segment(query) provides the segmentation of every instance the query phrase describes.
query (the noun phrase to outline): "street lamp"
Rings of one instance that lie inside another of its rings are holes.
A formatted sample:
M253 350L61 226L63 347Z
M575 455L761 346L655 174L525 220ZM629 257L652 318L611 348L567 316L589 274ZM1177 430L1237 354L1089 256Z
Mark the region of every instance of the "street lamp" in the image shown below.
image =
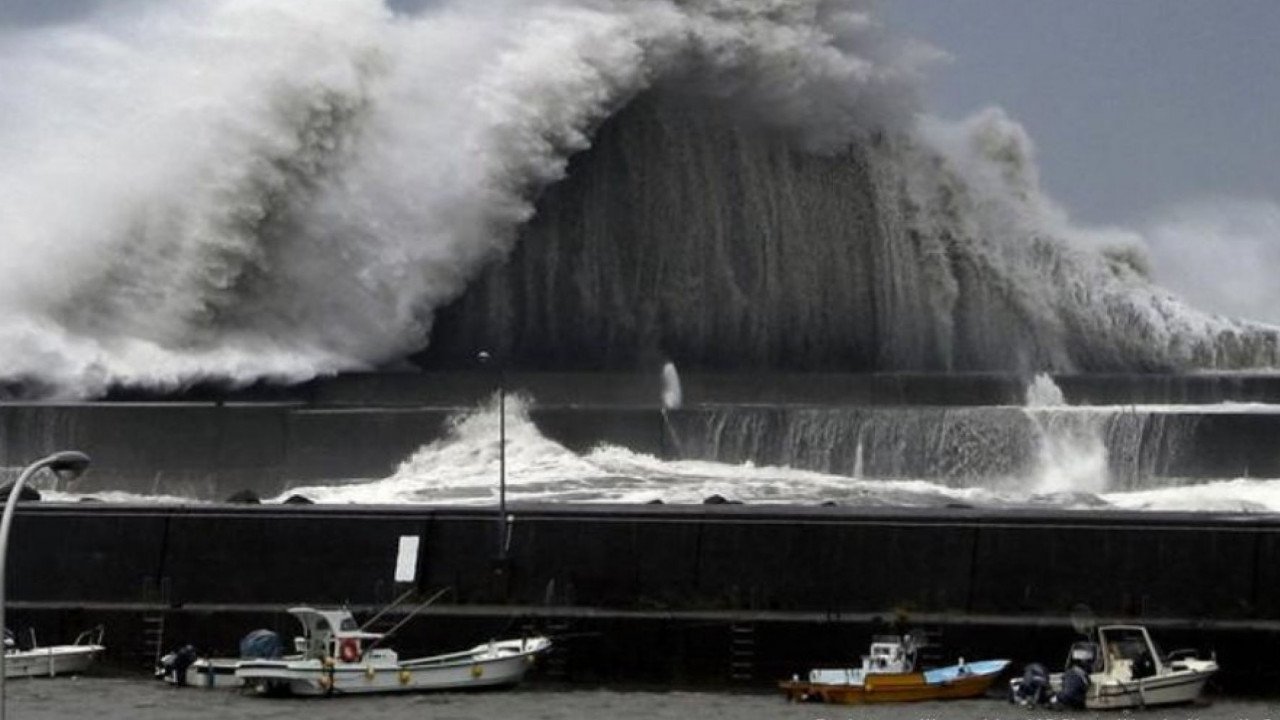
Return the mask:
M0 632L5 629L5 583L8 542L12 520L17 501L25 484L34 474L43 469L48 469L57 474L65 474L69 480L78 477L89 465L90 459L86 454L76 451L61 451L36 461L25 468L14 483L9 486L9 492L0 524ZM5 712L5 653L0 651L0 720L4 720Z
M499 486L498 509L498 561L505 560L507 548L505 528L507 524L506 513L505 452L505 372L501 361L496 363L498 375L499 425ZM492 356L487 350L481 350L476 357L482 366L488 366L493 360Z

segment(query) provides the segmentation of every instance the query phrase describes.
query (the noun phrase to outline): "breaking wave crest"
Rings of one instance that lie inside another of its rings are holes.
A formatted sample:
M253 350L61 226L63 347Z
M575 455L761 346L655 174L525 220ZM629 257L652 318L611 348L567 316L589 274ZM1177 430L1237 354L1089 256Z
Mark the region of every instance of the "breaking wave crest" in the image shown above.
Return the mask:
M481 265L505 253L540 189L562 177L567 157L588 147L593 127L654 82L675 78L698 91L736 98L768 121L793 128L807 148L824 148L890 119L910 96L903 78L915 71L911 59L876 44L876 26L861 11L803 2L442 2L411 16L394 14L375 1L347 0L316 6L229 0L138 5L60 26L8 30L0 39L6 82L0 93L0 146L10 159L0 177L7 279L0 291L0 377L38 377L90 394L110 382L175 385L202 378L296 378L391 360L424 344L434 308L458 295Z
M427 343L436 311L463 293L485 265L508 254L541 191L563 178L569 157L590 147L594 130L640 95L656 89L721 103L782 135L796 152L832 158L852 142L878 148L879 227L867 230L891 247L899 266L877 276L878 328L926 305L875 353L879 366L946 369L992 365L972 351L1013 330L1013 363L1022 369L1233 367L1276 364L1275 330L1198 313L1146 282L1133 246L1088 247L1038 190L1028 141L998 110L957 125L914 120L913 83L934 52L886 33L860 3L807 0L532 0L444 1L408 15L371 0L338 0L320 5L242 0L209 0L189 3L136 3L54 25L9 28L0 33L0 146L9 160L0 172L5 283L0 284L0 378L27 378L85 396L119 383L173 388L208 378L245 382L263 378L289 380L394 361ZM924 324L929 347L899 350ZM924 262L908 279L893 274L918 258Z

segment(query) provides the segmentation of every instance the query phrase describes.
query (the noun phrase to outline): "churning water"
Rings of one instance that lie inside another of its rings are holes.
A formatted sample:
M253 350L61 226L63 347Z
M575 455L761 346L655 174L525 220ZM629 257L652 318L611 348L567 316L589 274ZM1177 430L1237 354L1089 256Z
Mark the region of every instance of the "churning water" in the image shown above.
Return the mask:
M507 400L506 492L511 500L566 502L700 502L712 495L745 502L812 503L831 501L852 506L1025 505L1157 510L1280 511L1280 479L1184 480L1145 476L1122 482L1111 468L1110 455L1119 456L1121 471L1138 465L1132 457L1142 423L1155 423L1166 433L1165 406L951 409L940 420L917 409L903 409L889 420L864 416L849 410L795 410L791 413L813 413L812 423L791 423L781 430L750 410L725 411L693 424L673 423L686 459L669 461L616 446L601 446L579 455L540 433L523 402ZM280 498L297 493L320 502L410 502L495 503L499 470L497 405L458 416L449 435L419 449L388 478L291 489ZM1243 410L1240 405L1198 406L1196 413ZM1026 446L1013 449L1000 438L1023 437ZM690 431L698 424L713 426L699 437ZM1272 406L1251 406L1264 414L1279 410ZM749 457L777 459L773 464L758 464ZM758 447L768 441L778 447Z

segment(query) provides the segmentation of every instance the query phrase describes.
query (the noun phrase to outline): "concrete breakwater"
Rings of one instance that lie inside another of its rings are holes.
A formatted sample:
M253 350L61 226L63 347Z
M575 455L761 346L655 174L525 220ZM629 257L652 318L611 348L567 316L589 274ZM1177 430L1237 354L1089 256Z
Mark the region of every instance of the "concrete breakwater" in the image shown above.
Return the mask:
M1068 376L1057 379L1068 402L1103 403L1103 408L1023 408L1026 379L1011 375L829 374L690 374L683 379L685 403L681 409L661 410L657 377L637 374L530 373L509 375L506 388L529 398L529 415L540 433L578 453L604 443L663 458L778 465L872 478L916 477L964 486L990 478L1026 477L1046 434L1086 434L1105 447L1114 489L1160 486L1201 478L1280 477L1280 415L1267 407L1280 401L1280 376ZM496 390L496 374L462 373L388 373L342 376L293 387L195 388L163 400L119 389L111 400L90 403L0 402L0 467L13 470L50 451L74 446L95 459L84 488L221 500L243 489L271 497L298 485L388 476L414 451L446 434L452 416L475 408Z
M1198 514L938 509L933 510L720 506L592 506L516 505L509 509L505 557L499 553L500 526L493 508L416 507L144 506L39 503L20 506L10 561L10 596L16 623L40 626L42 638L62 637L92 623L105 622L114 661L142 664L167 643L196 642L209 651L231 651L241 633L263 624L293 634L292 621L279 611L292 604L347 604L359 610L379 607L405 587L394 579L400 537L420 538L414 582L422 591L451 586L453 592L397 640L405 650L479 642L496 635L540 630L562 636L552 669L568 679L701 682L764 681L803 670L808 663L852 661L871 632L919 624L940 633L947 653L1059 662L1071 635L1071 608L1084 603L1099 616L1152 624L1166 649L1194 645L1217 651L1227 687L1244 690L1275 688L1280 672L1268 653L1280 633L1280 518Z
M94 458L92 471L79 486L85 492L110 490L218 501L244 489L269 498L299 485L387 477L416 450L444 436L459 408L318 407L287 403L221 404L207 403L108 403L67 405L0 404L0 465L12 473L33 459L62 448L82 449ZM539 433L578 453L604 443L663 458L777 465L872 478L915 477L964 487L987 478L1026 476L1034 462L1046 422L1017 408L862 408L858 409L695 407L663 413L660 409L635 407L591 408L547 407L528 411ZM1099 442L1106 445L1114 488L1137 488L1199 478L1280 477L1280 414L1237 412L1199 413L1189 409L1177 412L1121 413L1097 419ZM1080 418L1062 413L1068 432L1078 432Z

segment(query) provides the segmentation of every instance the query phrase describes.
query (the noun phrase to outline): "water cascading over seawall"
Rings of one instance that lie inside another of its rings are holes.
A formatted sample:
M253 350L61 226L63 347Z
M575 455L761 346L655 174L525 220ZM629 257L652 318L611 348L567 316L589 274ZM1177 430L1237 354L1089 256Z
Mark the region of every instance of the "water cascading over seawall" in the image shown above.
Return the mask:
M1275 330L1199 314L1148 283L1127 257L1084 249L1055 234L1073 232L1038 215L1035 183L995 202L956 163L899 127L856 139L835 152L805 152L788 132L763 124L737 104L671 91L656 91L640 97L598 129L591 149L572 158L566 179L543 193L509 260L490 269L461 299L441 312L422 361L429 366L463 366L473 362L474 347L499 347L517 367L582 369L656 367L664 357L693 368L739 369L1140 371L1270 365L1277 359ZM970 142L1009 163L1008 175L1035 174L1019 133L997 114L975 122Z
M785 466L868 479L926 479L957 487L978 487L1032 493L1083 491L1094 492L1146 489L1199 479L1223 477L1275 476L1280 465L1262 443L1228 440L1232 434L1265 435L1280 428L1266 415L1203 414L1194 410L1112 408L1041 409L1010 407L724 407L674 414L676 433L686 457L727 462ZM1235 453L1215 452L1214 447L1229 442Z

